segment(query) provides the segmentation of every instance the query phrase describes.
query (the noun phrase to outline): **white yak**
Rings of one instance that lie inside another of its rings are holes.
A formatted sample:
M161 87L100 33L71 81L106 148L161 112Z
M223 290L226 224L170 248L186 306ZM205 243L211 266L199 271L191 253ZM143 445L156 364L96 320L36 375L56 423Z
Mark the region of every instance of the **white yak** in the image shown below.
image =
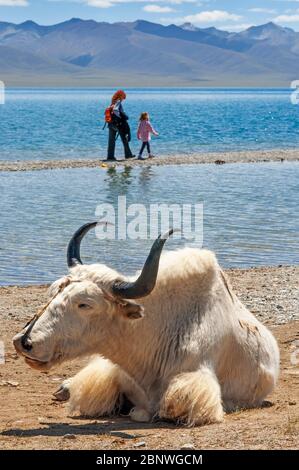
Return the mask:
M92 417L116 413L125 399L131 403L130 417L137 421L149 421L155 417L172 420L189 425L198 425L222 421L225 411L261 406L264 399L274 388L279 372L279 352L276 341L268 329L259 322L238 299L230 287L213 253L209 251L187 248L164 253L159 259L166 239L172 231L155 241L140 275L133 279L128 279L103 264L83 265L80 258L80 243L86 232L96 226L96 222L83 225L73 236L68 247L69 274L51 285L49 302L14 339L15 348L30 366L43 371L67 360L95 354L91 362L76 375L63 383L56 395L59 399L69 398L71 412Z

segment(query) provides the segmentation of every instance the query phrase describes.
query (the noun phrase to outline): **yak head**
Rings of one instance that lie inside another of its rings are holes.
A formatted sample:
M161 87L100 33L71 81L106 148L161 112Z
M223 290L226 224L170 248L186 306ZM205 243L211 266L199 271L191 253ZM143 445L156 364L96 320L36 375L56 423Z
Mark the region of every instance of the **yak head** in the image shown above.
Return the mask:
M69 274L53 283L49 290L49 300L45 305L13 340L16 351L21 355L30 366L39 370L47 370L56 364L72 359L97 352L105 353L105 348L117 347L117 338L121 338L124 334L129 322L139 320L143 315L143 308L138 301L151 293L155 286L158 270L160 257L165 241L173 233L173 229L156 239L152 247L139 277L133 281L129 281L115 271L104 265L84 265L81 260L80 253L80 244L85 234L98 223L94 222L83 225L78 229L70 240L67 251L67 259L69 270Z

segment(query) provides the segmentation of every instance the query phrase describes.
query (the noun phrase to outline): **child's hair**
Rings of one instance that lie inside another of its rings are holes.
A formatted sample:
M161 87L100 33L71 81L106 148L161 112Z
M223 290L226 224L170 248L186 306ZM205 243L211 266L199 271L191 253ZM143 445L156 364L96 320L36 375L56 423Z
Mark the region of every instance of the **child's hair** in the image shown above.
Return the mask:
M149 114L146 112L142 112L139 119L141 121L148 120L149 118Z

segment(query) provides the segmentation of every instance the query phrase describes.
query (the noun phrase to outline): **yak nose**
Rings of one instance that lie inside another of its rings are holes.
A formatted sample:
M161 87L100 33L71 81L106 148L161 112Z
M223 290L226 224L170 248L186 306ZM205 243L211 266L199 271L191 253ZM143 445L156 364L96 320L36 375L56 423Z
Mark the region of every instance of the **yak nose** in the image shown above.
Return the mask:
M32 348L32 342L28 336L29 335L23 334L17 334L13 339L13 343L15 348L17 352L22 352L23 350L30 351Z
M26 335L24 335L21 340L22 347L27 351L30 351L32 348L32 342L28 336Z

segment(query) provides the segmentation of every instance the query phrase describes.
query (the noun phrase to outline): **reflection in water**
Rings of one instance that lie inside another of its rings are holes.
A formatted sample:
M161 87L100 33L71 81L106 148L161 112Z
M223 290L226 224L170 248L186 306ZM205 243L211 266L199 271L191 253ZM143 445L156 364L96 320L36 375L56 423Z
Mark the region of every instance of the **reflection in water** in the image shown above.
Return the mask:
M140 170L138 181L143 188L149 187L148 186L154 174L152 167L148 166L144 167Z
M132 174L131 176L132 168L129 166L125 166L123 169L112 166L107 169L106 176L104 180L107 185L105 192L105 198L107 203L117 204L117 200L118 196L122 195L126 195L128 193L128 189L132 182Z
M143 195L146 190L150 189L151 180L154 175L154 171L150 166L142 167L137 175L133 176L132 170L132 166L125 166L124 168L120 168L115 166L110 166L107 170L106 176L104 180L107 184L107 188L105 194L107 202L112 203L116 203L118 196L123 195L127 195L129 194L128 190L133 181L137 182L140 186L140 190L143 191Z
M132 167L128 166L126 166L122 169L117 169L119 168L113 166L107 169L107 174L108 178L105 178L105 182L107 182L109 187L112 190L118 189L122 191L123 191L128 188L132 181L131 173L132 171Z
M157 167L95 169L91 168L29 172L0 172L0 212L1 216L0 233L1 264L0 269L0 284L42 283L52 281L66 272L66 245L71 235L81 224L94 220L96 207L104 203L110 203L117 210L118 196L126 196L126 204L144 204L148 212L152 203L179 204L204 203L204 246L215 251L221 264L241 267L280 264L299 264L298 229L298 191L299 163L282 163L215 165L196 165ZM151 244L151 240L98 240L92 230L82 244L82 258L87 262L102 262L125 273L132 273L142 266ZM174 249L184 246L185 241L172 238L167 243L167 249Z

